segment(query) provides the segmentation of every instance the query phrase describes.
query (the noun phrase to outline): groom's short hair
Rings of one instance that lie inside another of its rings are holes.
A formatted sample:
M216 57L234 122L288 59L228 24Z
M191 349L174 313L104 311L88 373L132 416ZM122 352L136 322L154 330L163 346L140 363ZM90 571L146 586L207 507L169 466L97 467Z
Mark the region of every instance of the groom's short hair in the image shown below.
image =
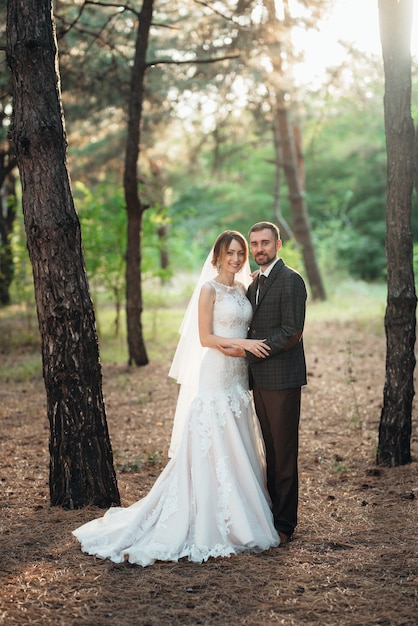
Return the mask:
M251 233L266 229L267 229L271 230L276 240L276 241L280 240L280 231L278 227L274 224L270 222L264 221L263 222L259 222L253 225L249 231L248 236L252 235L251 234Z

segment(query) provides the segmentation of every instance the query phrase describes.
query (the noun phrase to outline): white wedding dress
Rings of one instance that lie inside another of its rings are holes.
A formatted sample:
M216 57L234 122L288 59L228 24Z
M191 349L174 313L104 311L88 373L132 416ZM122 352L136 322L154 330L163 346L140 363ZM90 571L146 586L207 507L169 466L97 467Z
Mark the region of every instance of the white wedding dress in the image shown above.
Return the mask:
M146 497L127 508L111 507L103 517L91 521L73 531L84 552L119 563L125 561L146 566L157 561L177 561L185 556L192 562L202 562L212 557L224 557L246 551L262 551L279 544L265 486L265 465L263 444L248 385L247 365L244 358L227 357L215 349L207 349L201 365L198 394L190 405L180 440L175 452ZM213 326L214 334L228 338L245 337L252 312L242 284L236 283L232 288L210 281L216 290Z

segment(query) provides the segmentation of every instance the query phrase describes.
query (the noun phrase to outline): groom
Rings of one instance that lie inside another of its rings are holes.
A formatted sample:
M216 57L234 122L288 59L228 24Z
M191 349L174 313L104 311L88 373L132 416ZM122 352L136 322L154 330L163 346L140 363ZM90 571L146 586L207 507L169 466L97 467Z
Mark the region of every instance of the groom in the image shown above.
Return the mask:
M270 348L269 357L259 358L240 349L227 352L232 356L246 356L249 366L250 382L253 392L256 411L261 427L266 449L267 471L267 484L272 503L274 522L283 546L289 541L297 524L298 492L298 440L301 400L301 387L306 384L306 367L302 336L304 326L307 294L303 279L297 272L286 265L277 255L282 244L279 229L271 222L258 222L249 230L249 245L253 258L261 269L248 289L247 296L253 306L253 315L248 334L251 339L265 339Z

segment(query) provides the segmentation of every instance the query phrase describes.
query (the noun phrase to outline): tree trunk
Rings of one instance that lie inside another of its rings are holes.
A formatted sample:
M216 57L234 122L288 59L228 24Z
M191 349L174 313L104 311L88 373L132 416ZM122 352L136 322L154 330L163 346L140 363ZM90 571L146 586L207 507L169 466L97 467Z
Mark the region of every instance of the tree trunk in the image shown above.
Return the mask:
M120 502L102 395L102 379L94 314L83 259L79 221L74 207L66 162L66 141L61 103L56 46L51 0L8 0L7 55L12 75L14 106L13 138L21 178L24 219L29 253L32 263L38 318L42 342L43 374L46 388L48 417L50 424L50 488L51 504L71 508L78 508L90 504L106 507Z
M127 333L129 357L129 365L143 366L149 362L143 337L141 317L143 308L141 276L141 238L143 213L146 208L141 202L138 186L138 166L141 123L145 75L147 67L146 62L146 56L153 11L153 0L143 0L137 32L134 63L131 76L127 138L124 177L124 189L128 220L127 227L126 287L126 303Z
M283 102L278 104L276 111L283 158L283 166L288 188L293 220L293 231L296 241L301 245L304 263L313 299L325 300L326 296L319 269L311 236L311 232L304 191L299 176L299 170L298 157L295 138L293 134L289 118L288 106Z
M312 298L325 300L326 296L311 236L311 230L304 190L304 174L302 168L302 151L298 150L300 146L300 134L297 140L293 131L290 118L288 105L285 98L286 94L279 86L284 84L286 72L283 66L282 48L287 50L286 59L288 63L292 56L291 52L292 46L290 25L293 23L288 2L281 2L284 15L282 20L278 20L276 2L272 0L264 0L264 6L269 17L265 25L265 41L268 47L273 70L271 79L274 96L273 112L274 118L274 133L275 155L276 160L281 159L288 189L292 218L291 230L296 241L301 247L304 264L311 292ZM280 214L280 208L278 204L278 165L276 164L275 214ZM285 222L285 230L289 230Z
M411 462L410 444L412 421L412 404L414 393L414 383L416 324L416 297L413 267L413 242L411 222L414 173L414 126L411 117L411 66L410 39L412 19L412 0L379 0L380 29L385 75L384 113L387 153L387 175L388 179L386 215L387 231L386 239L388 295L385 322L387 354L383 404L380 421L377 463L381 465L396 466Z
M165 194L167 183L167 179L164 166L160 160L156 159L150 159L149 163L152 176L148 186L148 194L150 197L150 203L154 210L156 222L158 225L157 231L160 262L160 267L162 271L161 276L161 282L164 284L168 280L163 272L169 268L169 262L168 237L169 233L168 222L166 217Z
M274 220L280 229L281 235L283 238L290 240L294 239L294 235L289 225L282 214L281 205L281 189L283 158L281 144L280 132L278 127L277 120L273 120L273 135L275 156L274 165L275 169L274 186L274 193L273 210Z

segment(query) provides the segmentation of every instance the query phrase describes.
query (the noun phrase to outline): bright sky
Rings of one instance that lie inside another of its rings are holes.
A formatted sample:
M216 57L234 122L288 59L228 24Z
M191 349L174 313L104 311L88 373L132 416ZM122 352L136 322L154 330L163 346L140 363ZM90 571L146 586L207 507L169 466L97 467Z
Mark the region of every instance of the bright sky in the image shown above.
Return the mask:
M335 8L329 18L325 20L320 32L302 33L300 45L306 50L306 59L303 70L304 75L308 69L311 76L321 74L324 67L338 64L343 61L346 54L343 48L339 45L337 41L353 42L357 48L367 53L381 55L378 12L378 0L335 0ZM414 1L414 17L411 36L411 51L414 57L418 57L418 0Z

